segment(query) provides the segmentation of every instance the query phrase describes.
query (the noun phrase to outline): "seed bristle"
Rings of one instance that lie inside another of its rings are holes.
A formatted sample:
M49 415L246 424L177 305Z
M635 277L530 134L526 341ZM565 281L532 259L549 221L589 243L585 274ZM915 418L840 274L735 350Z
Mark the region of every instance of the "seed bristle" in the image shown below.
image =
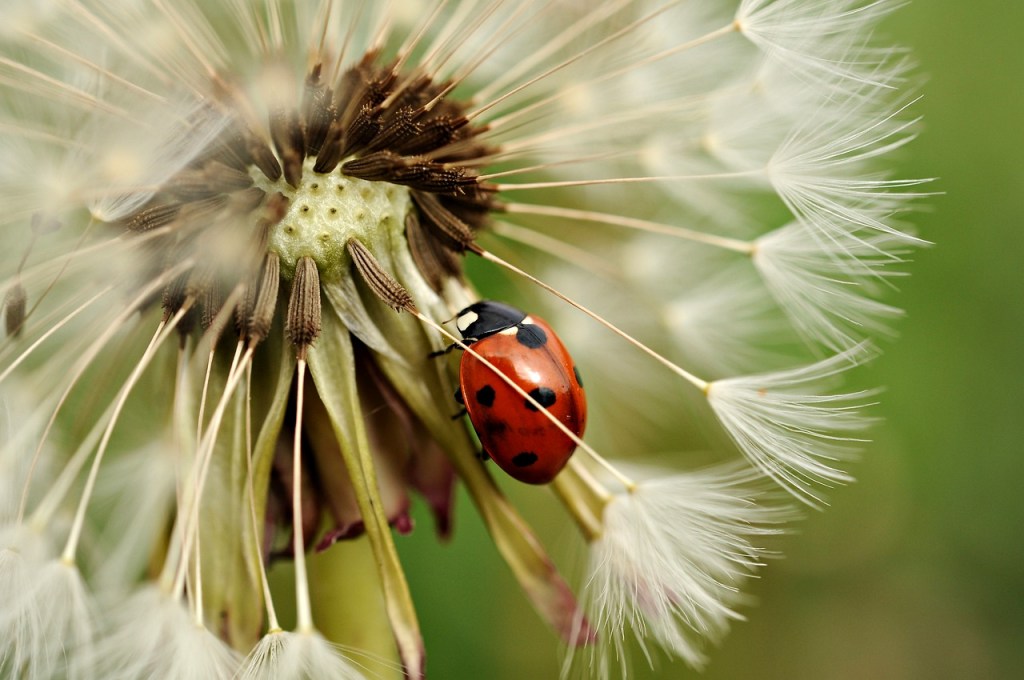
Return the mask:
M129 230L135 232L144 232L167 226L177 218L181 205L177 203L158 203L144 208L125 218L121 223Z
M307 78L305 110L303 117L306 129L306 142L305 155L313 157L318 156L327 137L333 121L337 115L336 109L333 105L333 91L319 82L318 69L316 82L312 82Z
M275 253L267 252L260 272L252 308L249 314L246 335L251 345L260 344L267 336L271 328L276 308L280 283L280 257Z
M382 267L367 247L358 240L353 238L347 242L347 250L352 257L357 271L373 293L387 305L398 311L416 309L412 298L406 289L386 271Z
M382 124L374 114L375 107L372 103L366 102L357 110L356 114L349 124L344 127L344 143L339 152L339 158L346 158L357 150L367 147L381 130Z
M411 253L417 267L428 283L435 292L441 292L446 278L459 276L461 262L453 250L441 245L437 239L428 235L416 212L412 211L406 216L405 227L405 232Z
M225 302L225 294L222 282L214 278L205 290L200 300L200 324L203 330L211 334L215 343L224 330L224 321L218 319Z
M15 337L19 336L23 328L26 316L27 294L25 286L18 280L6 292L3 303L5 314L5 329L8 337Z
M288 111L277 111L270 115L270 127L271 137L283 168L284 176L288 184L295 188L299 186L302 176L303 160L305 156L305 142L303 130L297 112L293 109Z
M442 239L452 248L460 252L464 251L468 245L476 239L473 230L443 205L437 196L424 192L414 191L411 195L414 202L424 218L424 227L436 237Z
M285 328L288 339L296 347L300 359L304 358L306 351L319 335L321 331L321 309L319 273L313 259L307 256L298 260L292 286Z
M256 136L252 135L248 137L247 150L253 164L270 180L275 182L282 177L282 168L277 158L267 143Z

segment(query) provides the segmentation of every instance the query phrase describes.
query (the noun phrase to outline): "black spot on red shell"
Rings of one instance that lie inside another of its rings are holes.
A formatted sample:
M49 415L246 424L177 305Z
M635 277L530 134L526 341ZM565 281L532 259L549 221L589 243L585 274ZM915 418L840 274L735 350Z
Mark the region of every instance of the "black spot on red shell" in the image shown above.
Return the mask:
M544 346L547 342L547 336L544 330L533 324L523 324L518 326L516 337L519 343L530 349L536 349Z
M486 385L477 391L475 396L476 402L485 407L490 407L494 404L496 393L493 387L489 385Z
M584 385L580 374L578 368L574 365L572 370L575 377L578 385L582 388Z
M549 408L556 402L557 396L555 392L551 389L546 387L538 387L530 391L529 395L544 408ZM538 410L536 406L528 400L524 400L524 404L529 410L534 411Z
M528 467L534 464L538 459L537 453L529 452L522 452L513 457L512 462L514 466L522 468L523 467Z

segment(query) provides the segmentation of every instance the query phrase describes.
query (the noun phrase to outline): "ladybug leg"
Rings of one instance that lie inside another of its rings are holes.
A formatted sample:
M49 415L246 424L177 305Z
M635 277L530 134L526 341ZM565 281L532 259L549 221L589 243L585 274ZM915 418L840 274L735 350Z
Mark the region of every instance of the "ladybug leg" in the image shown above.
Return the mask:
M434 351L428 354L428 358L434 358L445 355L456 349L462 349L459 344L454 343L449 345L443 350ZM469 345L479 340L476 338L464 338L463 343L465 345Z
M428 358L434 358L446 355L450 353L453 350L459 347L459 346L455 344L450 344L445 349L441 350L434 351L428 354Z
M460 410L451 416L451 420L455 421L467 415L468 413L467 409L463 406ZM464 399L462 395L461 388L457 388L454 394L455 401L459 404L464 405Z
M480 461L486 461L490 460L489 454L483 449L481 449L476 456Z

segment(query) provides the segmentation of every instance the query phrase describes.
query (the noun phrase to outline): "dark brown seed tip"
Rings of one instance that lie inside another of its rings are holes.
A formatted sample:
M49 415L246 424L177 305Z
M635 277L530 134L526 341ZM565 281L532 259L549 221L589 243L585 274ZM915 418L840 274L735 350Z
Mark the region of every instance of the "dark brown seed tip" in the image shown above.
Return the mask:
M297 263L287 314L286 331L288 338L298 349L300 358L304 357L306 349L312 344L321 332L321 309L319 275L315 262L308 256L300 259Z
M251 299L252 305L248 311L247 322L245 331L248 336L250 344L255 345L261 343L268 335L272 325L277 302L280 277L280 261L277 253L267 252ZM248 303L249 296L245 295Z
M132 232L144 232L168 225L177 218L181 205L174 203L167 204L157 203L140 210L127 217L123 221L124 226Z
M405 288L387 272L382 267L370 251L359 240L352 238L347 243L347 248L361 277L375 295L385 303L397 311L414 311L416 308L411 296Z
M21 334L26 315L27 293L22 283L16 281L8 290L4 298L5 320L6 332L9 337L16 337Z

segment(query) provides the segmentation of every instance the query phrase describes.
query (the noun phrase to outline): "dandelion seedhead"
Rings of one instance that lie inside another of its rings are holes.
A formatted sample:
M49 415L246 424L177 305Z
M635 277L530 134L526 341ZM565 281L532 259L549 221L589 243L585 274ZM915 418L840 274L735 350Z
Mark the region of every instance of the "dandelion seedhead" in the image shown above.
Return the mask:
M422 498L441 538L452 533L454 489L463 484L526 597L570 651L563 672L595 678L627 673L632 639L650 662L657 647L698 667L738 615L742 585L763 562L762 540L790 517L786 499L822 506L824 489L852 479L843 466L872 390L843 391L841 377L866 359L898 310L883 298L906 250L920 243L899 222L920 181L895 178L885 163L914 136L907 57L872 36L896 0L771 0L487 2L256 0L15 1L0 21L0 282L5 326L0 353L0 668L3 677L364 677L325 625L315 599L319 579L377 583L379 606L331 612L335 619L381 618L389 635L364 653L373 673L425 677L426 651L396 542L413 529L413 498ZM551 488L579 529L590 555L579 599L494 478L502 474ZM373 558L328 575L307 567L307 557L341 542L363 546ZM294 563L295 618L282 624L275 605L281 585L266 572L279 561ZM624 472L623 461L665 449L677 452L667 469ZM696 471L687 449L717 450L723 463Z

